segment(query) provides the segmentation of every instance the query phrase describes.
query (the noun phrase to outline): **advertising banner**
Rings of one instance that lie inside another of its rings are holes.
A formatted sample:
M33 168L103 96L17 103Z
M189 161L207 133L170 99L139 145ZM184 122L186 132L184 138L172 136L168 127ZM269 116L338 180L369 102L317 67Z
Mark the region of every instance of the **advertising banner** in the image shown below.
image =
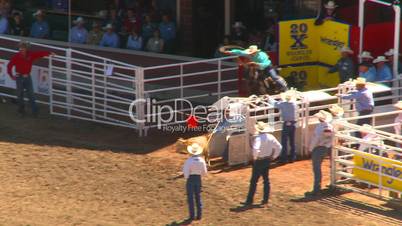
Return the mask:
M382 186L396 190L402 192L402 162L370 154L367 153L360 156L354 155L354 161L355 165L363 169L354 168L353 171L354 176L358 179L376 184L379 184L380 177L379 172L381 171L383 175L381 178ZM400 178L398 180L394 178Z
M329 65L335 65L341 56L340 52L339 52L341 48L345 46L349 46L349 36L350 26L346 24L341 23L332 21L326 21L325 23L317 27L316 32L317 30L318 40L317 42L318 46L318 62L323 63Z

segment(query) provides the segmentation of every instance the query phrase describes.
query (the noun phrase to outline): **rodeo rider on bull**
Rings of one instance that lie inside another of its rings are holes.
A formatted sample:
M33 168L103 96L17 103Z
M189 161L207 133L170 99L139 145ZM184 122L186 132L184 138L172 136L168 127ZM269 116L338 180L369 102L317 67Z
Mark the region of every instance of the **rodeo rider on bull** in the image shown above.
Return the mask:
M288 90L287 83L282 77L278 75L276 71L272 66L271 60L270 60L268 55L264 52L259 49L257 45L252 45L247 49L243 50L235 49L228 51L223 52L229 55L233 55L246 57L250 59L251 61L247 63L248 66L256 68L258 72L258 76L261 76L264 80L264 84L267 84L267 78L270 76L274 83L276 84L277 88L280 92L284 92Z

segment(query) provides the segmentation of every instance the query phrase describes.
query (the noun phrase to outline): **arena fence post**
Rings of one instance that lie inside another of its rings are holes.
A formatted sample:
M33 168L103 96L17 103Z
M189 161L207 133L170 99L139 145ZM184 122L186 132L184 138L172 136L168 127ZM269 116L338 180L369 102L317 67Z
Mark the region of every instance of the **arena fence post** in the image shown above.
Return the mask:
M53 65L53 57L51 54L49 57L49 62L48 60L49 66L49 110L50 114L53 114Z
M144 103L141 101L137 101L140 100L145 100L144 89L144 69L139 67L139 68L135 69L135 75L136 73L135 80L136 100L137 100L136 105L136 113L138 121L136 122L137 124L138 132L140 137L146 136L147 135L147 131L144 120L145 120L144 111Z
M218 81L217 86L218 84L217 90L218 88L217 92L218 90L218 99L221 99L221 76L222 72L221 74L222 66L222 59L218 59Z
M71 115L72 97L72 55L72 50L73 49L70 48L66 49L66 89L67 93L66 97L67 107L67 118L70 119L71 119Z

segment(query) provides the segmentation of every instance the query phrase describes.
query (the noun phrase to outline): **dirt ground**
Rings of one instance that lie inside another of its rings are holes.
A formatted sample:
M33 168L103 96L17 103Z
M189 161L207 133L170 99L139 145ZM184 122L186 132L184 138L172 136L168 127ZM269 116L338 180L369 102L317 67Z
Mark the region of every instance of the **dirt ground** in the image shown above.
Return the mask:
M149 137L140 140L132 130L106 126L74 120L69 121L42 113L39 119L34 119L29 116L22 119L15 115L15 106L8 104L0 104L0 225L9 226L19 225L24 226L100 225L105 226L132 225L179 225L187 216L187 211L183 177L178 176L186 156L174 153L174 143L177 136L153 132ZM257 207L247 210L239 208L239 202L244 201L248 188L250 173L250 167L235 169L214 169L203 182L204 220L192 224L195 225L368 225L402 225L402 211L391 207L386 203L360 195L349 193L323 196L315 200L305 200L302 195L311 188L312 180L310 161L301 161L295 163L273 168L270 173L271 177L272 191L269 207L263 208ZM328 160L323 167L324 175L328 175ZM259 186L256 201L260 201L262 188ZM323 179L328 183L328 176Z

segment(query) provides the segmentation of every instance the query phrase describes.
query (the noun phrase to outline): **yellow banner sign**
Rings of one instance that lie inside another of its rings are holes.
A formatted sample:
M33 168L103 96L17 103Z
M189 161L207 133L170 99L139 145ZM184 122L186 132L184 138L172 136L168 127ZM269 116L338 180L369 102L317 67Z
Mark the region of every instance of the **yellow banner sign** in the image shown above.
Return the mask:
M310 65L312 66L303 66L285 67L280 71L280 75L288 82L288 86L295 88L300 91L306 91L319 89L324 88L336 87L339 83L339 73L328 73L328 68L323 66Z
M316 62L318 59L318 48L317 42L316 27L314 24L314 19L309 19L305 20L298 20L279 22L280 30L279 35L280 39L279 54L279 61L281 65L296 64L311 62Z
M349 46L349 25L331 21L327 21L322 25L318 26L314 25L314 19L306 19L302 20L284 21L279 23L280 28L279 33L280 44L279 49L279 61L280 65L298 64L305 63L321 63L333 65L337 62L340 57L340 53L339 50L344 46Z
M330 21L326 21L323 25L317 27L317 33L319 37L317 42L319 50L318 51L319 53L318 62L330 65L335 65L341 56L340 51L341 48L349 45L349 25L337 22Z
M355 165L363 169L354 168L353 171L354 176L358 179L376 184L379 184L380 178L379 172L381 171L383 175L381 179L382 186L396 190L402 192L402 181L394 178L402 179L402 162L366 153L361 156L354 155L354 161Z

